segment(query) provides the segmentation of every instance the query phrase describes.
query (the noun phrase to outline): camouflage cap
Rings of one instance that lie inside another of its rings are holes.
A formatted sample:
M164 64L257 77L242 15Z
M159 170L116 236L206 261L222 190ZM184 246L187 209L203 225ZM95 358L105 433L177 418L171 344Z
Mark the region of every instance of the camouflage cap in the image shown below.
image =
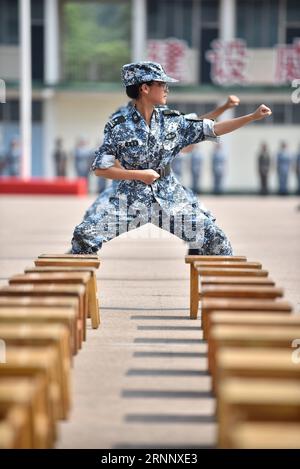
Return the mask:
M125 87L133 85L150 81L157 81L170 83L173 82L179 81L168 76L165 72L163 68L159 63L148 61L143 61L139 62L125 64L122 68L122 76L121 74L123 84Z

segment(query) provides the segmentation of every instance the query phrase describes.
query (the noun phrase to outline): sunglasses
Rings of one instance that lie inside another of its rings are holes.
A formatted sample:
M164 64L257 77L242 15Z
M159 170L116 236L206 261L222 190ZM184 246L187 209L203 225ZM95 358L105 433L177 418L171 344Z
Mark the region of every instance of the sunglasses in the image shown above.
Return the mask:
M169 91L169 88L168 83L162 82L158 82L154 81L153 84L155 84L161 88L162 88L166 91Z

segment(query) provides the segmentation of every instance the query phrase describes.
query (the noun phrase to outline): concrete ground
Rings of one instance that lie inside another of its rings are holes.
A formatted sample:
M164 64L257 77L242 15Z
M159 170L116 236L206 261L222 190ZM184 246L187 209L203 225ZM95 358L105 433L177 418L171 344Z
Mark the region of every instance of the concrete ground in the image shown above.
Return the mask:
M189 294L188 269L184 262L186 247L180 240L148 224L129 235L123 235L104 246L100 253L102 264L98 272L102 324L99 330L88 329L87 341L76 359L73 374L73 408L69 420L60 424L57 448L190 448L213 447L216 441L215 402L211 394L210 378L207 373L206 354L207 349L200 328L200 320L190 321L188 317ZM231 239L236 254L246 255L251 260L261 261L278 286L284 287L286 299L290 300L296 311L300 312L299 264L300 254L300 212L295 209L300 202L297 198L204 197L203 201L216 215L218 223ZM34 258L42 252L65 252L68 248L73 229L92 199L61 197L0 197L1 224L0 229L0 284L4 286L11 275L22 272L24 267L32 265Z

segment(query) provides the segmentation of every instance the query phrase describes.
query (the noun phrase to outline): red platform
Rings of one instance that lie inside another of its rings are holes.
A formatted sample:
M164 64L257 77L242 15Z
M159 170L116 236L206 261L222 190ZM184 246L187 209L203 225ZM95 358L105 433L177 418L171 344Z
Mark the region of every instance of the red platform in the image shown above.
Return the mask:
M37 195L72 195L83 196L87 194L87 181L83 178L73 179L59 178L49 179L33 178L28 180L9 177L0 178L0 194L12 194L16 195L20 194Z

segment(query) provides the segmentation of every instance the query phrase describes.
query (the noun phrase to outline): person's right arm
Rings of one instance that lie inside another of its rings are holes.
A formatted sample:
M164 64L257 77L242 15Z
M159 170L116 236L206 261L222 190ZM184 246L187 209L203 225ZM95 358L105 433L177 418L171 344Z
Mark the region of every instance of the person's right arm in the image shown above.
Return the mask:
M138 180L147 184L151 184L161 176L153 169L139 170L128 170L123 168L117 160L114 165L106 169L95 169L94 172L96 176L100 176L105 178L117 180Z
M138 180L146 184L151 184L161 176L158 173L152 169L138 170L133 169L128 170L123 168L117 158L117 151L114 138L112 134L112 126L106 125L104 132L104 141L103 143L96 152L96 157L92 165L92 169L95 175L110 179L123 180Z

